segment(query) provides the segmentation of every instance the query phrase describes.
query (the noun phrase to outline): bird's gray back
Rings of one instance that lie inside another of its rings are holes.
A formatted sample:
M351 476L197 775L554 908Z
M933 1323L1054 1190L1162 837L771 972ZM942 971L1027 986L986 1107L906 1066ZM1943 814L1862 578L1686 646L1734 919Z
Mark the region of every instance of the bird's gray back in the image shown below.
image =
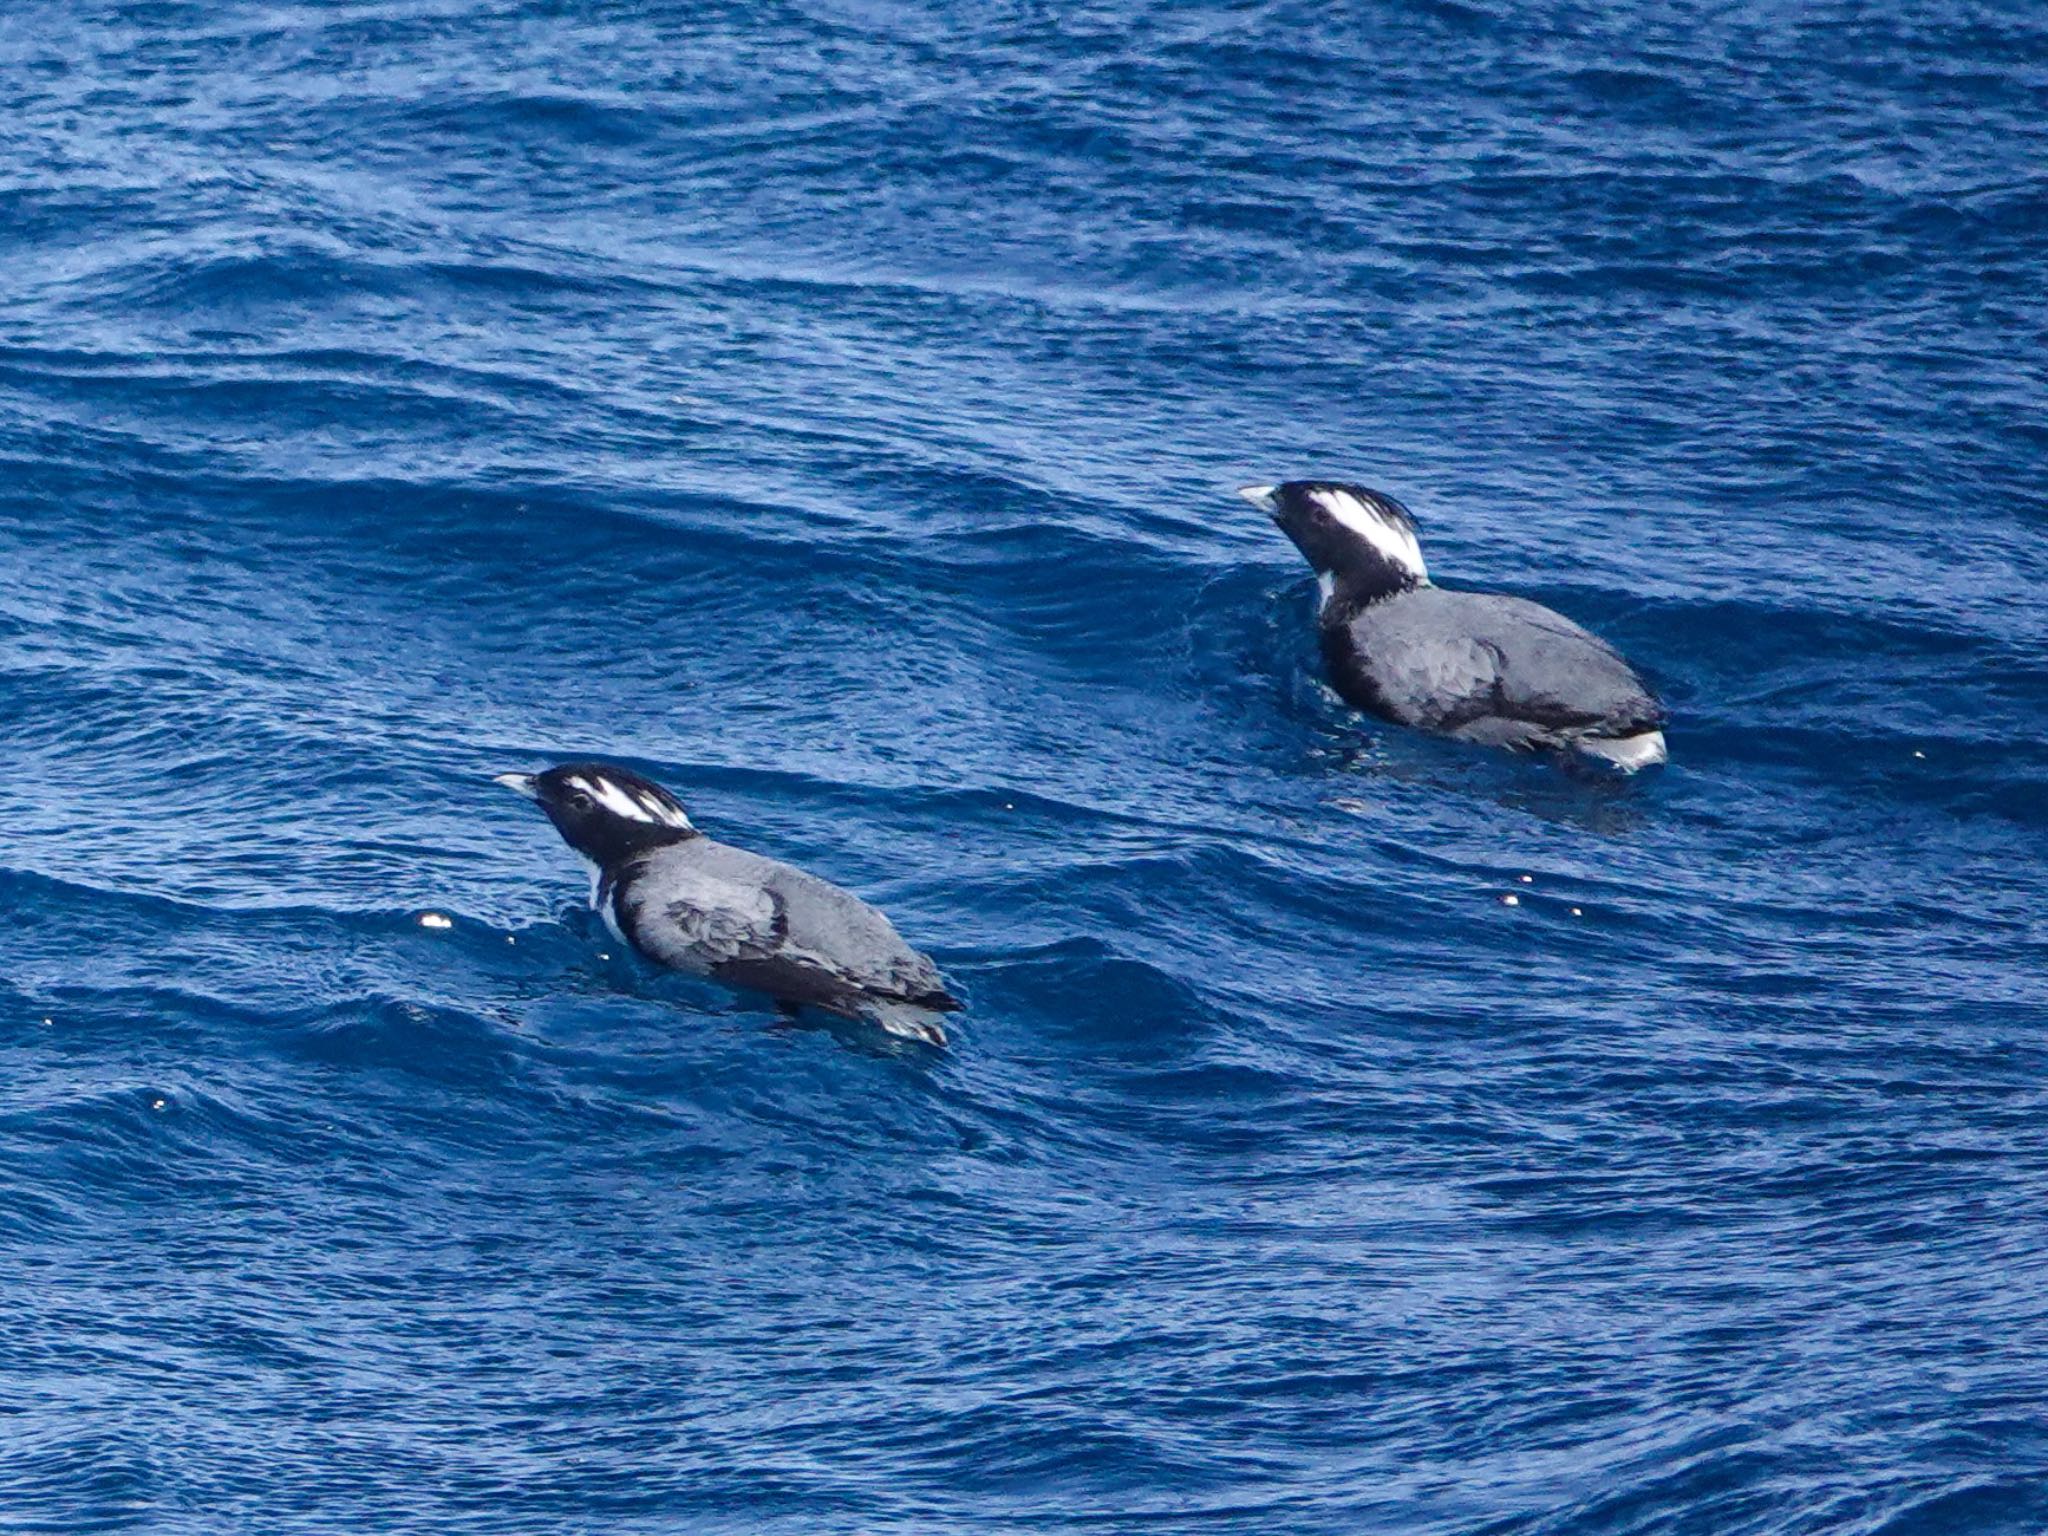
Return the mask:
M711 971L737 964L817 970L821 985L827 978L859 990L913 999L944 990L934 963L904 942L886 916L849 892L783 862L699 836L658 849L640 859L621 896L636 907L635 939L655 958L684 969ZM667 923L648 920L665 914Z
M1397 720L1445 731L1492 730L1501 721L1526 723L1536 736L1594 731L1622 734L1653 728L1662 722L1662 709L1624 659L1608 644L1565 617L1531 600L1505 595L1454 591L1430 586L1367 605L1347 620L1350 661L1332 656L1341 673L1348 664L1374 705Z

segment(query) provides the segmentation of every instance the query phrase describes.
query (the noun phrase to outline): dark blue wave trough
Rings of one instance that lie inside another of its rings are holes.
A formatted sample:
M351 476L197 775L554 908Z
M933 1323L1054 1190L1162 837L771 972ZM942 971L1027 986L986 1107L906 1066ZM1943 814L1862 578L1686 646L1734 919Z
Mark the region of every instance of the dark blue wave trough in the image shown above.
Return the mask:
M1923 1533L2048 1529L2048 373L2048 23L2019 7L1191 3L1084 7L392 0L326 5L23 0L0 21L0 1526L13 1531ZM1341 709L1320 684L1307 569L1230 488L1298 473L1363 479L1416 508L1437 578L1529 594L1614 639L1672 704L1671 768L1619 785L1386 731ZM616 954L555 836L487 776L573 756L615 757L673 784L705 827L855 887L940 958L971 1003L939 1060L812 1030Z

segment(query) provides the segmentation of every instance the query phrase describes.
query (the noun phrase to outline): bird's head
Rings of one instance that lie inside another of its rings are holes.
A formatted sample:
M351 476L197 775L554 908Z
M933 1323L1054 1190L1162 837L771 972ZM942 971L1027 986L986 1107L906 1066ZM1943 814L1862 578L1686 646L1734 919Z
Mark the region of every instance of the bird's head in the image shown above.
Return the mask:
M497 775L495 781L536 802L571 848L603 869L647 848L698 835L679 801L667 790L631 770L600 763L570 763L535 774L511 773Z
M1241 487L1239 495L1268 513L1319 574L1332 578L1337 589L1367 599L1430 584L1413 516L1395 499L1362 486L1322 481L1292 481L1273 485Z

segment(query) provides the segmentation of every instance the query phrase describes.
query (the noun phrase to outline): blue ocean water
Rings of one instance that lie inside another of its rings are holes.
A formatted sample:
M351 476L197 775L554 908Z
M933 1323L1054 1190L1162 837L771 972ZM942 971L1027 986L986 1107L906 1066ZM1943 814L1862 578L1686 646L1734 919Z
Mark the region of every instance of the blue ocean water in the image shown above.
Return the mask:
M1128 2L1124 4L16 0L0 16L0 1519L5 1531L1971 1533L2048 1530L2048 64L2048 15L2015 5ZM1321 687L1306 568L1231 487L1300 473L1364 479L1414 506L1437 577L1534 595L1616 640L1673 705L1672 766L1621 785L1430 742L1356 718ZM579 754L622 759L675 786L707 829L854 886L938 956L971 1003L943 1057L805 1028L614 954L557 839L487 775Z

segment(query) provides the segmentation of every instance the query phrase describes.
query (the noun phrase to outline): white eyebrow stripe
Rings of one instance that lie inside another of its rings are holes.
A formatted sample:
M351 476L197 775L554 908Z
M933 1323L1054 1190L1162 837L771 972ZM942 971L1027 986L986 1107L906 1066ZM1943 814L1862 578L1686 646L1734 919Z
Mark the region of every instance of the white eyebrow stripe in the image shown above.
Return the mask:
M1367 541L1383 558L1412 573L1418 581L1428 581L1426 567L1417 537L1398 521L1351 492L1332 488L1319 488L1307 493L1335 519Z
M630 820L648 822L656 820L641 802L623 788L610 780L599 777L593 781L588 792L600 803L615 814Z
M634 791L635 798L656 820L671 826L687 828L690 824L687 818L678 807L667 801L660 794L650 791Z

